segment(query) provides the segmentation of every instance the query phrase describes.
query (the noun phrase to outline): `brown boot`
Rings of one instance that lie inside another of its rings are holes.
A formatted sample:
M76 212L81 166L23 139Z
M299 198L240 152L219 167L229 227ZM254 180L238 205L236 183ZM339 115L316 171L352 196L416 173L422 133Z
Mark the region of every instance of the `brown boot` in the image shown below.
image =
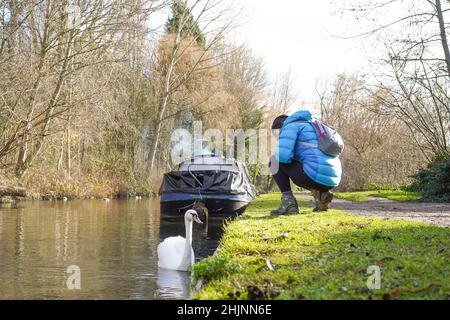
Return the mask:
M319 199L320 199L319 210L317 211L321 212L328 211L329 207L329 205L332 201L334 197L333 193L332 193L329 191L325 192L320 192Z
M315 207L313 211L316 212L320 211L319 210L320 204L320 192L317 190L311 190L311 194L314 198L314 205Z

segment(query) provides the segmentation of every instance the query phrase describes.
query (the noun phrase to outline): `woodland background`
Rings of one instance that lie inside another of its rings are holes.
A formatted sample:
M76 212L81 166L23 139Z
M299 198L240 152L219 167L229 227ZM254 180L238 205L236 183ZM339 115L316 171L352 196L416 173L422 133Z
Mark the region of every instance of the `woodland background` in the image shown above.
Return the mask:
M147 194L157 193L163 172L170 170L170 136L175 128L191 128L194 121L201 120L205 129L218 128L224 131L229 128L253 129L268 128L275 116L303 107L294 105L298 98L293 88L293 73L288 71L274 79L268 77L264 62L244 43L230 42L228 35L240 22L239 10L230 1L220 0L116 0L112 1L0 0L0 184L23 186L32 194L46 198ZM450 110L449 101L450 55L448 38L450 1L407 0L379 1L349 1L340 14L371 24L372 28L354 37L378 39L385 53L374 61L373 74L343 74L317 83L317 106L312 106L325 122L338 129L348 146L343 156L344 178L340 190L361 190L369 188L408 188L425 192L434 190L430 196L450 200ZM260 168L250 165L253 182L261 192L273 190L271 177L259 176ZM161 9L171 12L162 32L150 28L148 22ZM387 24L377 19L400 3L403 9ZM78 16L70 10L74 5L80 8ZM393 25L403 32L388 33Z

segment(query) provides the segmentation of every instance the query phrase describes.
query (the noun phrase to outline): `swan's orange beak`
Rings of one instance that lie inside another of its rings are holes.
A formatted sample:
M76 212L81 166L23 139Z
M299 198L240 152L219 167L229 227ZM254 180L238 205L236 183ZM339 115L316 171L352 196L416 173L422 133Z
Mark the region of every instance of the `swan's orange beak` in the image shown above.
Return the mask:
M196 214L195 216L194 214L193 219L194 221L199 224L203 224L203 223Z

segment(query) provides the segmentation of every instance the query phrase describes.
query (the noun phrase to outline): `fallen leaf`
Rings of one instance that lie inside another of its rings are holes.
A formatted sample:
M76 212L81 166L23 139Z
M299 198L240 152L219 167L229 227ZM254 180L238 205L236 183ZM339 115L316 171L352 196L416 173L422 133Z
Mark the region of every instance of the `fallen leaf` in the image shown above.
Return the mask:
M269 288L267 294L267 296L271 297L269 298L274 298L278 296L280 293L276 290L273 288Z
M249 285L248 287L247 285L248 298L251 300L258 300L265 299L265 295L263 291L257 286L253 285Z

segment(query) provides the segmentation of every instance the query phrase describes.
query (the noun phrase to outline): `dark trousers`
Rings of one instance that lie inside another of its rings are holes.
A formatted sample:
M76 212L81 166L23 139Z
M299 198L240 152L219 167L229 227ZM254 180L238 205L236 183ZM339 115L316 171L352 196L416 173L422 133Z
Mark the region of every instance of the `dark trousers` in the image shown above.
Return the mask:
M292 180L294 184L302 188L310 190L315 190L323 192L326 192L332 189L332 187L322 185L317 183L307 176L303 169L303 163L294 160L291 164L284 164L278 163L278 171L276 167L271 165L277 160L272 159L270 164L272 175L276 183L282 192L287 192L292 191L290 183L290 180Z

